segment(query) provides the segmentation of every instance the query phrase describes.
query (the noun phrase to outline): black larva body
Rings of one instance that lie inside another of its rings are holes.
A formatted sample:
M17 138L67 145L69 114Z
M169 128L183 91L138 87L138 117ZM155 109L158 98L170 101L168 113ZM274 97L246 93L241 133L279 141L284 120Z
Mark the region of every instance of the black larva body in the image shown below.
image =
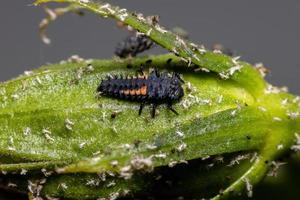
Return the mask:
M150 49L153 45L154 43L145 35L138 35L136 36L130 36L128 37L123 41L119 43L118 44L115 50L115 55L116 55L121 58L125 58L131 56L131 57L135 57L138 53L141 53L146 50Z
M178 113L172 108L172 104L179 101L183 97L184 93L182 86L183 82L179 75L175 73L171 76L166 73L159 74L155 69L149 76L140 76L136 78L108 77L108 79L102 81L96 91L102 95L120 99L128 100L142 103L141 104L139 114L141 114L143 108L146 103L152 104L152 110L151 114L154 118L157 105L162 104L167 104L168 108L176 114Z

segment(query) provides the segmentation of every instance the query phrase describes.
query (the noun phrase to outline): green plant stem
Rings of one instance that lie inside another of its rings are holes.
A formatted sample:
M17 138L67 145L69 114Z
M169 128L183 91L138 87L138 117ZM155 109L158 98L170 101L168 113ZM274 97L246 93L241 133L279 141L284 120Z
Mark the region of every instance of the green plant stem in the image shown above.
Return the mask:
M73 0L37 0L35 4L36 5L49 2L63 2L75 4L91 11L103 17L110 17L129 25L138 31L145 34L158 44L168 50L177 54L189 62L193 63L201 68L205 68L213 72L223 75L227 74L232 69L238 65L239 69L237 72L227 76L236 81L251 92L257 96L261 95L265 87L264 81L256 70L252 68L250 64L238 61L236 63L231 57L211 52L207 50L203 50L206 52L199 51L198 47L174 34L171 32L166 30L158 25L154 25L150 23L145 19L141 18L125 9L121 9L115 6L112 6L107 3L101 3L91 0L87 1Z

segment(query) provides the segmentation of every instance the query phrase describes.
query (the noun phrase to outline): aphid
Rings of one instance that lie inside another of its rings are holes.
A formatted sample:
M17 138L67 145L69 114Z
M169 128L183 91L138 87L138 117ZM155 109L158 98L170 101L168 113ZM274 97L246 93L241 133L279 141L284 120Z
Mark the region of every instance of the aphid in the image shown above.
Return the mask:
M154 44L146 35L138 34L135 36L130 36L128 37L123 41L119 43L118 44L115 50L115 55L116 55L121 58L131 57L135 57L138 53L141 53L146 50L150 49L153 45Z
M172 104L179 101L183 97L184 93L182 86L184 82L181 78L179 74L173 73L171 77L168 73L160 73L155 69L148 76L144 75L133 78L123 78L122 76L118 77L116 76L114 77L108 76L106 80L103 80L97 88L97 92L102 95L111 97L121 99L139 102L141 103L139 111L140 116L146 103L152 104L152 108L151 115L154 119L156 107L160 104L167 104L168 109L169 109L174 113L178 115L178 113L172 108Z
M214 50L220 51L224 54L230 56L235 56L236 54L237 53L232 50L228 48L226 48L221 44L217 43L213 45L212 50L216 51Z

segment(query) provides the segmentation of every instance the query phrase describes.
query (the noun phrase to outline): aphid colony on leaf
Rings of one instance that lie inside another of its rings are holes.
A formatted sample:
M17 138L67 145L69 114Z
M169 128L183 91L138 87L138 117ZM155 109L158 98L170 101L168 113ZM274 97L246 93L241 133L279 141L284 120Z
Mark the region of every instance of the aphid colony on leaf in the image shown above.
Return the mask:
M110 97L115 98L133 101L141 103L139 111L140 116L145 104L152 104L152 108L151 115L154 119L156 107L160 104L167 104L168 109L170 109L173 113L178 114L172 107L172 104L179 101L183 97L184 93L182 86L184 82L178 73L174 73L171 75L167 73L159 73L155 68L148 76L144 74L140 76L128 78L130 77L123 78L122 76L116 77L108 76L106 80L101 81L101 82L97 89L97 92L102 95Z

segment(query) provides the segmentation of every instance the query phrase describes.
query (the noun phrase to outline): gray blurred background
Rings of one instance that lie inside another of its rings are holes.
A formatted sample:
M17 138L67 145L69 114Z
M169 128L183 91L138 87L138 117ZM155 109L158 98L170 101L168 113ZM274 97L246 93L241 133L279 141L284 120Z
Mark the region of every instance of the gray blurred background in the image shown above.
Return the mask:
M273 83L279 86L288 86L291 92L300 94L300 90L298 78L300 64L299 55L300 39L300 28L299 24L300 16L300 0L264 0L228 0L224 1L216 0L147 0L126 0L118 1L114 0L110 2L126 7L130 10L140 11L147 15L159 14L161 18L161 24L169 28L180 26L189 32L191 41L210 47L215 43L219 43L238 52L242 59L252 63L263 62L272 72L267 78ZM71 55L78 54L85 58L109 58L113 55L115 44L129 34L117 28L114 21L102 19L88 12L83 18L73 14L66 15L49 27L48 33L53 43L49 46L43 44L38 37L38 24L45 15L42 8L30 5L34 0L1 0L0 13L0 62L1 66L0 81L4 81L16 76L26 70L30 70L48 62L54 63L67 58ZM157 47L151 53L165 52Z

